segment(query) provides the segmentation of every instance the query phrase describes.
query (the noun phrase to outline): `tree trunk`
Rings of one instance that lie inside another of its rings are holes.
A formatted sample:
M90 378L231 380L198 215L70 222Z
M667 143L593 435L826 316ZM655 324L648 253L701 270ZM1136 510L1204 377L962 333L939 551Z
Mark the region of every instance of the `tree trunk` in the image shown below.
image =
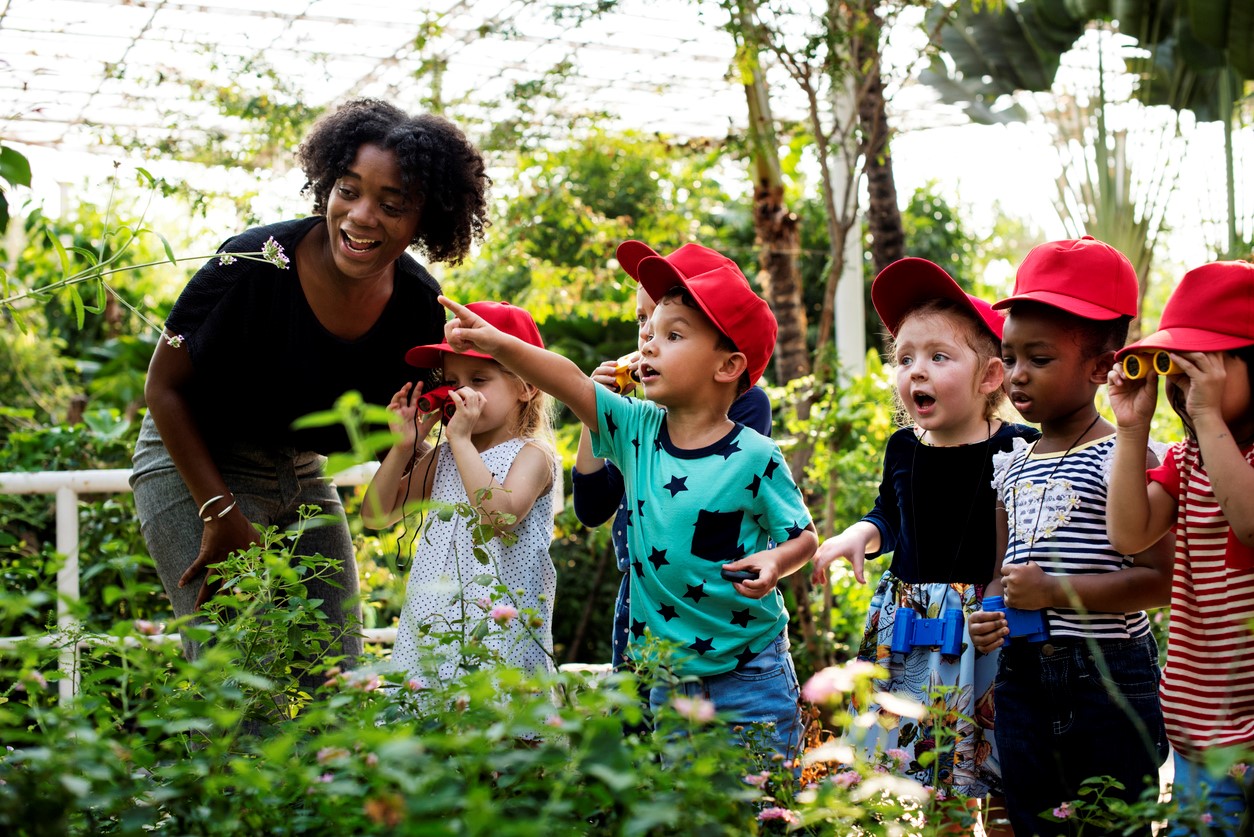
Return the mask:
M858 113L862 136L862 150L868 189L867 216L875 273L904 256L904 233L898 204L889 145L890 132L888 127L880 64L880 29L874 13L874 4L868 4L862 9L868 20L864 34L854 42L854 66L862 69L865 74L863 93L858 102Z

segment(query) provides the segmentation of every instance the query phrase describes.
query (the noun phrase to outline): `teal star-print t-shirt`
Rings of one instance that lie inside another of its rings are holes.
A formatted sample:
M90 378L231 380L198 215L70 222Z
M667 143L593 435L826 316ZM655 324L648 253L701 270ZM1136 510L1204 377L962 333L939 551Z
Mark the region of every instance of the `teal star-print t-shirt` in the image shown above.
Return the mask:
M677 449L666 431L665 410L650 402L625 398L597 386L598 430L592 434L594 454L612 460L623 474L629 514L626 525L631 577L630 642L636 647L648 632L680 646L679 675L708 676L727 672L752 659L784 630L789 617L778 589L759 600L742 596L720 574L722 565L768 548L768 539L780 544L799 536L811 519L776 442L739 424L713 445L695 450Z

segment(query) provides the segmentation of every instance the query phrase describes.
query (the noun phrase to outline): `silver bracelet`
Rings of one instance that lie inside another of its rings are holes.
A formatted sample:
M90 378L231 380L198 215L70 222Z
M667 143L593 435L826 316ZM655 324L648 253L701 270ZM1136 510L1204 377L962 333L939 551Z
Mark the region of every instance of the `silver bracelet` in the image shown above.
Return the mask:
M198 516L207 523L209 519L206 514L207 508L213 503L225 498L226 495L222 495L221 494L213 497L203 503L198 512Z
M217 519L221 519L231 512L237 505L237 501L233 500L225 509L216 515Z

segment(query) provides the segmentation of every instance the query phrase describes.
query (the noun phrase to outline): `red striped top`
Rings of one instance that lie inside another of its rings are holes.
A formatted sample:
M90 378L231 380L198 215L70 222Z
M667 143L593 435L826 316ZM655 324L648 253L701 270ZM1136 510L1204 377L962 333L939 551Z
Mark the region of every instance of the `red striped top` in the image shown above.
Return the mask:
M1161 700L1169 741L1177 751L1187 754L1210 748L1254 742L1254 635L1249 624L1254 617L1254 551L1237 541L1215 497L1207 473L1200 463L1197 443L1190 440L1173 445L1162 466L1148 472L1148 480L1160 483L1177 501L1176 542L1167 661L1161 684ZM1254 446L1242 450L1247 462L1251 462Z

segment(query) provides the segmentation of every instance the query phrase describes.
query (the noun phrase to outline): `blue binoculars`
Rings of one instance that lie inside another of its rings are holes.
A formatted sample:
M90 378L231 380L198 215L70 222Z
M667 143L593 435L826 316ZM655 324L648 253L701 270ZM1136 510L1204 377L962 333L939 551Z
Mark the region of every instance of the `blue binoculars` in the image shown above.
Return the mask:
M1002 643L1007 646L1012 638L1021 638L1031 642L1040 642L1049 639L1049 633L1046 625L1044 612L1040 610L1023 610L1005 606L1002 596L988 596L983 599L982 610L986 612L1001 612L1006 619L1010 632Z
M908 653L915 647L939 647L942 654L955 656L961 653L962 643L963 611L955 608L947 609L941 617L933 618L924 618L908 607L898 607L895 618L891 647L892 653Z

